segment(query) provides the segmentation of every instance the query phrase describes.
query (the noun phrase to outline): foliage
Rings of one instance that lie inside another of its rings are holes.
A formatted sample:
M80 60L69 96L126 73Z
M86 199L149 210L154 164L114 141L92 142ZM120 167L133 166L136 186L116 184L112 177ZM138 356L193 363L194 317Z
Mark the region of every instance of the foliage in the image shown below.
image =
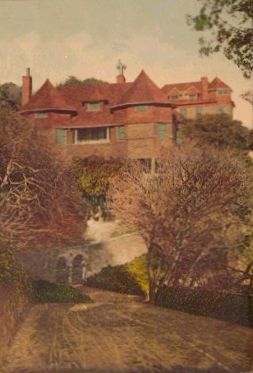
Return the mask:
M253 67L253 51L252 47L253 33L252 23L253 11L252 0L199 0L201 6L199 14L195 16L188 16L188 22L196 31L210 31L210 38L208 42L203 38L199 38L200 44L200 53L203 55L209 55L216 52L223 51L226 58L233 61L241 70L246 78L250 78Z
M243 126L241 122L237 120L233 120L229 115L223 114L216 115L207 115L199 116L195 119L189 120L181 124L180 128L183 138L197 140L199 143L212 145L221 149L229 148L241 152L248 153L253 142L253 134L247 127Z
M15 110L16 110L20 107L21 103L21 88L19 87L15 84L11 82L9 83L5 83L1 85L0 86L0 102L2 105L6 105L10 107Z
M253 106L253 90L249 90L240 95L244 100Z
M157 298L157 303L161 306L170 308L199 315L216 318L228 321L236 322L248 326L253 325L253 315L250 311L253 306L253 296L248 296L248 289L246 285L235 292L227 292L214 290L210 290L203 288L169 288L165 287L161 289Z
M98 287L104 289L114 291L121 293L142 295L147 294L148 286L147 260L145 254L139 257L124 265L114 266L115 267L109 266L105 268L99 273L88 278L86 283L90 286Z
M89 206L91 211L96 210L97 206L104 207L106 199L106 194L108 190L110 183L118 174L124 163L123 160L118 159L114 158L107 159L100 157L95 156L91 156L83 159L75 159L72 166L73 172L77 181L82 194Z
M245 161L249 175L252 175L253 171L252 159L250 158L249 153L253 146L253 131L242 125L241 121L234 120L229 116L225 114L221 114L217 115L209 115L199 116L197 119L189 120L181 124L180 128L181 136L185 139L192 139L198 142L200 146L204 144L212 145L222 150L229 149L233 151L233 155ZM253 220L252 218L248 220L247 226L241 233L241 246L243 253L240 260L245 264L245 268L252 259L253 262L253 243L252 224ZM245 212L248 216L251 209L252 212L253 204L253 197L252 182L251 184L251 188L248 189L248 196L244 196L247 201L247 209Z
M57 85L57 88L71 87L75 87L87 85L94 85L104 83L106 83L102 80L101 80L94 78L89 78L82 80L79 79L74 76L69 76L65 81Z
M169 286L217 286L222 287L232 285L230 272L227 267L230 254L239 255L239 249L235 239L245 221L245 214L241 212L246 211L244 197L247 193L248 185L247 174L244 163L235 158L227 151L219 151L209 146L201 147L189 143L180 148L175 147L168 152L164 150L157 168L157 173L153 175L147 175L137 161L123 171L112 181L109 194L111 209L115 216L131 224L137 228L145 240L148 250L149 288L151 300L155 301L157 291L165 282Z
M53 150L46 142L20 115L6 107L0 107L0 240L4 239L19 247L36 242L36 246L63 240L70 239L75 235L81 234L83 219L80 213L80 198L79 193L72 179L70 172L61 160L57 158Z
M0 285L9 286L15 286L25 291L29 291L30 286L28 277L25 272L22 266L16 258L14 249L9 246L6 242L0 240Z
M33 299L34 303L90 303L91 301L90 297L82 294L79 290L70 286L64 285L59 285L43 280L32 280Z

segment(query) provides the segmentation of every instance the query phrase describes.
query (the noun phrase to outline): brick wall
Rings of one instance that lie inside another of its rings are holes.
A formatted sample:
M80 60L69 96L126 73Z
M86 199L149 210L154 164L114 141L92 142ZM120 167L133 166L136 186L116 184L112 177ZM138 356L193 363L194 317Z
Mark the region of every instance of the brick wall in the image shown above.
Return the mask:
M69 115L49 113L48 118L42 119L35 119L33 115L30 119L32 124L35 126L40 134L48 139L48 140L62 156L70 160L74 157L87 157L93 155L101 156L106 158L113 157L146 158L154 158L163 146L168 147L172 142L172 124L168 122L166 123L166 129L164 133L164 137L160 138L158 130L158 123L154 122L148 123L141 123L125 124L126 138L122 140L116 137L116 126L110 127L110 140L108 143L80 144L56 144L56 128L67 128L69 120ZM64 125L66 122L66 127Z

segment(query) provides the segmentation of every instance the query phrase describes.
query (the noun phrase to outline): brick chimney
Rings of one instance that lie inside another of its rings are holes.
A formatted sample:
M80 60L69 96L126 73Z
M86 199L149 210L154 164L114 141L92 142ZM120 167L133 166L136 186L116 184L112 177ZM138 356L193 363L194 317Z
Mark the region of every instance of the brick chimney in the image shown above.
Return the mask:
M28 103L32 95L32 78L30 74L30 68L27 68L26 71L26 75L22 77L22 106L23 106Z
M208 98L208 78L206 77L201 77L201 81L202 95L202 99L207 100Z
M118 83L125 83L126 82L126 78L125 78L124 74L119 74L118 76L117 74L116 81Z

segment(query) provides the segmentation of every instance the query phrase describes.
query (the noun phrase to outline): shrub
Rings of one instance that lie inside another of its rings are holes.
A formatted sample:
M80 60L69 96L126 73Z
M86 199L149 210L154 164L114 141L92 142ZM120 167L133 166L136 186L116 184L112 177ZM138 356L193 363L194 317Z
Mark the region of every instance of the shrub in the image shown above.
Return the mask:
M252 306L253 308L253 297L249 295L249 291L247 286L243 287L239 290L233 292L221 291L218 289L192 288L169 288L165 286L159 292L156 300L156 304L163 307L167 307L173 309L198 315L215 318L228 321L236 322L247 326L252 325L253 319Z
M110 266L103 268L101 272L92 276L87 279L87 285L91 286L121 293L131 294L136 295L145 295L148 289L148 278L146 260L146 255L143 255L124 265Z
M81 292L77 289L67 285L59 285L43 280L32 280L33 296L33 302L38 303L87 303L91 302L91 298L86 295L81 294Z

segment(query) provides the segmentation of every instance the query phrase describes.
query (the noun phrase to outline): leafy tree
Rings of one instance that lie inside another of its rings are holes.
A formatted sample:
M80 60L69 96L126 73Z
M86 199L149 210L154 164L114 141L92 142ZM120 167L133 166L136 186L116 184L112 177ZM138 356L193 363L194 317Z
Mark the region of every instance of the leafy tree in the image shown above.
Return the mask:
M157 165L157 174L148 175L137 162L122 170L118 177L112 180L109 191L109 197L112 211L116 217L131 224L137 228L147 244L148 252L149 284L150 300L155 302L158 293L165 284L169 286L232 286L231 274L227 267L232 253L235 258L240 250L236 238L244 222L245 216L241 214L248 185L245 165L227 151L220 151L207 145L202 147L187 143L181 148L174 147L169 153L161 154L161 160Z
M16 110L20 108L21 102L21 88L19 87L15 84L10 82L11 83L5 83L0 86L0 101L1 105L7 105Z
M74 87L88 85L93 85L102 83L106 83L104 81L94 78L89 78L82 80L79 79L74 76L69 76L65 81L61 83L57 86L58 88L69 87Z
M219 114L217 115L207 115L199 116L195 119L189 120L181 124L180 129L183 138L188 139L192 139L198 141L199 143L213 145L221 149L228 148L247 155L253 143L252 132L247 127L243 126L241 122L237 120L234 120L229 116L225 114Z
M123 165L124 161L120 159L113 158L107 159L101 157L95 156L85 158L81 159L74 159L72 169L78 184L81 192L86 202L90 212L92 214L96 211L99 206L105 211L106 195L111 181L118 175L119 171Z
M202 38L199 39L200 45L200 53L207 56L222 50L227 59L232 60L241 70L246 78L250 78L253 68L253 50L252 46L253 34L252 22L253 12L252 0L198 0L201 4L201 6L199 14L195 16L188 16L188 22L196 31L210 31L210 36L209 40Z
M253 90L249 90L240 95L244 100L253 106Z

